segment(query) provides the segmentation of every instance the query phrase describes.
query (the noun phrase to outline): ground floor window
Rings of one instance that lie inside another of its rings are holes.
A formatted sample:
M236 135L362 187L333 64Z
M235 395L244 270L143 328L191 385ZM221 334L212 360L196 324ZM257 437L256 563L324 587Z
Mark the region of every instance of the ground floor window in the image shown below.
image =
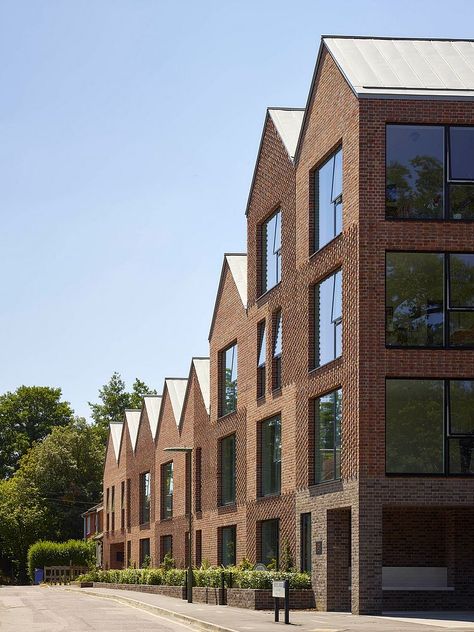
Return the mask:
M129 566L130 568L132 564L131 555L131 540L127 541L127 556L126 563L127 569Z
M267 566L273 567L277 569L279 565L279 519L273 519L260 522L260 541L259 562Z
M222 566L233 566L236 562L236 525L220 528L220 544L219 561Z
M150 566L150 538L144 538L139 540L139 567L142 568Z
M316 483L320 483L339 479L341 475L341 428L342 406L342 390L338 389L318 398L314 402L314 417L315 423L314 427L315 439L315 467L314 478Z
M301 572L306 572L311 573L311 513L302 513L300 519L300 539L301 561Z
M202 563L202 530L197 530L195 536L195 563L196 567L200 567Z
M170 535L166 535L161 537L161 539L160 562L161 560L162 563L166 555L168 555L172 557L172 536Z

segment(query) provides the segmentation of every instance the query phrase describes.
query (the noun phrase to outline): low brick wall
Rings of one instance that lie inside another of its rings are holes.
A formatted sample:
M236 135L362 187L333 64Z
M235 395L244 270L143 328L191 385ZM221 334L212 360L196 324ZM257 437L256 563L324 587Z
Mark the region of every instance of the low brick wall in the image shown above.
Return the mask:
M217 588L199 587L193 587L193 601L201 603L205 603L215 605L225 605L225 595L226 591L224 589L224 595L221 595L221 590Z
M180 586L147 585L141 584L121 584L101 582L93 582L93 588L105 588L141 592L155 594L160 594L165 596L183 599L185 596L185 588Z
M233 588L227 590L227 605L236 607L259 610L270 610L274 608L274 600L271 589L249 589ZM315 608L315 602L314 591L310 589L294 589L290 591L290 609L308 609ZM283 608L283 600L280 601Z

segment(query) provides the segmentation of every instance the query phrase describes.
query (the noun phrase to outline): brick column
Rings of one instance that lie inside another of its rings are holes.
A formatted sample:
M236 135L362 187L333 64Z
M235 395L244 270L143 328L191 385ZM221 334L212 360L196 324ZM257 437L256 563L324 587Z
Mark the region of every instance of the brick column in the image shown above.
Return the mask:
M327 527L326 510L312 511L312 583L315 594L316 606L317 610L327 611Z
M368 498L359 497L359 505L352 508L351 516L352 536L351 598L353 614L381 614L383 605L382 582L382 557L383 531L382 504Z

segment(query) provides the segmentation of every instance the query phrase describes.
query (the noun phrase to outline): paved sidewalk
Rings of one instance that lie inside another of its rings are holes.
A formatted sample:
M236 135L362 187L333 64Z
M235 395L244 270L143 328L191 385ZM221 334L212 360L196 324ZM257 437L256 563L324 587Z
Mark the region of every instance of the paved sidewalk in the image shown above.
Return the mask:
M152 594L129 591L98 588L81 588L64 587L51 590L68 590L113 600L169 617L200 630L211 632L261 632L276 631L278 626L284 628L282 610L279 624L274 623L273 612L250 610L197 603L189 604L183 600ZM356 616L346 613L329 613L313 611L290 611L290 621L293 627L297 626L303 632L442 632L446 630L464 632L468 630L474 631L474 612L466 613L400 613L389 616Z

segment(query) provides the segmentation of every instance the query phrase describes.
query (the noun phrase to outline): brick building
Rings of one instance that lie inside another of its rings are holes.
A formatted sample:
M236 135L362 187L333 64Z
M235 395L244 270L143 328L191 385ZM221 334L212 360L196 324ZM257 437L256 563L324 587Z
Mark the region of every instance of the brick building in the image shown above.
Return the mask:
M296 567L311 572L318 608L376 614L384 609L470 608L474 602L474 467L474 123L474 42L466 41L325 37L322 41L305 109L268 109L247 205L248 254L225 254L209 337L209 359L193 359L187 380L166 379L161 398L145 398L142 411L126 411L123 424L111 425L104 478L105 523L104 560L106 566L160 561L167 551L184 563L187 543L187 511L192 504L193 560L227 565L245 558L276 566L291 552ZM193 448L192 456L163 450L174 445ZM192 501L185 492L192 471Z

